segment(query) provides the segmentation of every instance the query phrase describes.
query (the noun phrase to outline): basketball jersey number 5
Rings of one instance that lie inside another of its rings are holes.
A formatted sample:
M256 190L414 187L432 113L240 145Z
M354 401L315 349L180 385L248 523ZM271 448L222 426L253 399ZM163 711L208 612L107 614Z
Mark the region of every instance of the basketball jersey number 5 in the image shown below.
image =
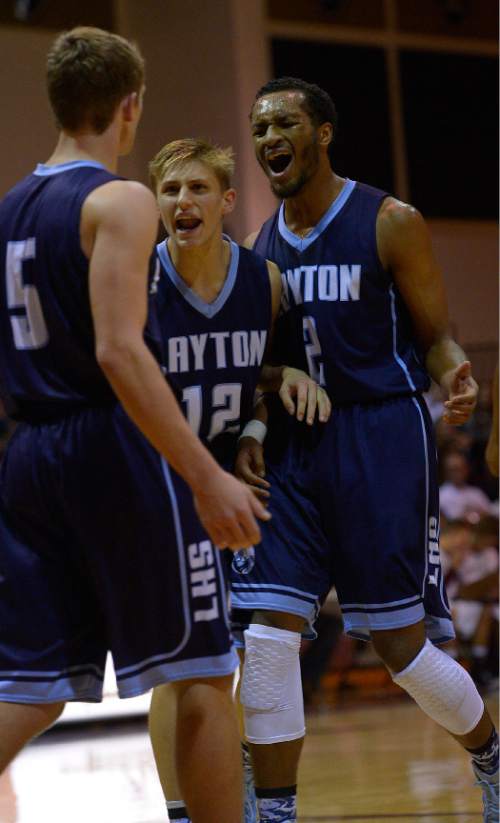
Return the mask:
M325 386L324 369L324 365L322 361L322 350L317 331L315 319L311 316L305 316L303 319L303 334L305 346L305 352L310 376L321 386Z
M16 348L20 350L39 349L47 344L49 337L36 285L24 284L22 269L24 261L35 258L36 248L35 238L29 238L22 241L11 241L7 243L6 264L6 282L7 304L10 314L10 320Z
M211 419L209 431L207 438L209 442L223 431L228 432L239 432L239 425L242 387L240 383L214 385L211 394ZM203 391L202 386L198 385L184 388L182 398L186 406L186 417L191 428L195 434L199 434L203 410Z

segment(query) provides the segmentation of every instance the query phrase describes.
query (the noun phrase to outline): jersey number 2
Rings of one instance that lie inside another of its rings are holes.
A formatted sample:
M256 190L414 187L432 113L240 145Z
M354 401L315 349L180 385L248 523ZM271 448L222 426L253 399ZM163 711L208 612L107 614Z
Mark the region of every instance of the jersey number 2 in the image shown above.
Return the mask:
M305 351L308 364L309 375L321 386L325 386L324 369L324 365L321 359L322 355L322 350L317 331L315 319L311 316L305 316L303 319L303 334L305 346Z
M239 430L239 424L241 401L241 383L235 384L216 384L212 390L212 414L210 428L207 439L210 441L223 431L234 432ZM182 399L186 405L186 416L189 424L194 433L199 435L203 408L202 386L184 387Z
M23 261L35 258L36 246L35 238L29 238L22 241L11 241L7 243L6 264L6 277L7 305L10 312L10 319L16 348L20 350L36 349L41 348L47 344L49 337L36 285L24 284L22 272Z

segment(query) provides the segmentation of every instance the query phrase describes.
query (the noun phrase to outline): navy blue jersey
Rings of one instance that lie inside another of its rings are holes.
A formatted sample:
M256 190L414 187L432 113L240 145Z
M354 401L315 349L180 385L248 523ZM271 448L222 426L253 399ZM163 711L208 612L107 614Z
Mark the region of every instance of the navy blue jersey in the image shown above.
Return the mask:
M339 406L377 401L395 396L418 393L427 389L429 382L408 311L389 272L384 270L378 256L376 240L376 223L378 211L386 193L348 179L342 191L311 233L302 239L286 227L283 204L261 229L254 247L257 252L276 263L281 271L284 291L282 313L277 326L277 356L281 361L305 370L327 389L334 405Z
M162 342L167 376L193 430L218 458L223 460L245 421L252 417L254 397L271 325L271 288L266 262L253 252L238 246L231 240L231 259L226 280L217 298L212 303L206 303L187 286L174 268L166 242L158 244L157 251L162 266L158 284L157 311L162 333Z
M111 387L97 363L94 352L95 343L88 287L88 261L80 246L80 216L83 202L94 189L118 178L97 162L76 161L55 166L39 165L35 171L10 190L0 204L0 392L8 413L15 418L32 422L54 419L81 407L106 405L115 401Z

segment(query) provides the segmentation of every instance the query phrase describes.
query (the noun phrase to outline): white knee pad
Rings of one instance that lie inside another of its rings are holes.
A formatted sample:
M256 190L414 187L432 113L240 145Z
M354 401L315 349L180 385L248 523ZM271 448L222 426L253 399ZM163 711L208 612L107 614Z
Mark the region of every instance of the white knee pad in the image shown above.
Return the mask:
M425 713L454 735L465 735L477 725L484 711L484 704L471 678L465 669L453 659L427 641L415 659L402 672L392 675L394 681L412 696Z
M305 725L299 655L301 637L299 633L257 624L251 624L244 633L245 641L245 658L240 696L245 718L245 730L248 741L257 744L269 744L293 740L303 737L305 733Z

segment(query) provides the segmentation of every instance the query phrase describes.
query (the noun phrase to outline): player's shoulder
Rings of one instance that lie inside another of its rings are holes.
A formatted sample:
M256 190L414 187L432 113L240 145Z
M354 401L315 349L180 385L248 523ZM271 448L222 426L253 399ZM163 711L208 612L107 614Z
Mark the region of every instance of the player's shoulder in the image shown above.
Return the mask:
M424 219L421 213L413 206L394 197L389 195L382 202L378 214L377 222L381 225L394 230L407 228L424 223Z
M91 192L87 198L90 202L105 206L112 205L118 208L126 208L133 207L137 208L153 206L156 210L156 201L154 196L150 189L143 184L137 181L116 178L105 183L97 187Z
M157 215L157 207L154 195L146 186L137 181L118 179L114 179L94 189L87 197L84 206L84 213L88 218L101 221L141 221Z
M378 249L381 260L388 266L398 260L407 260L409 253L413 253L418 249L422 250L425 254L432 253L432 245L429 229L421 213L413 206L393 197L388 197L382 203L377 219L376 229Z
M243 242L242 246L247 249L249 250L253 250L255 243L259 233L260 232L256 231L251 233L247 236Z

